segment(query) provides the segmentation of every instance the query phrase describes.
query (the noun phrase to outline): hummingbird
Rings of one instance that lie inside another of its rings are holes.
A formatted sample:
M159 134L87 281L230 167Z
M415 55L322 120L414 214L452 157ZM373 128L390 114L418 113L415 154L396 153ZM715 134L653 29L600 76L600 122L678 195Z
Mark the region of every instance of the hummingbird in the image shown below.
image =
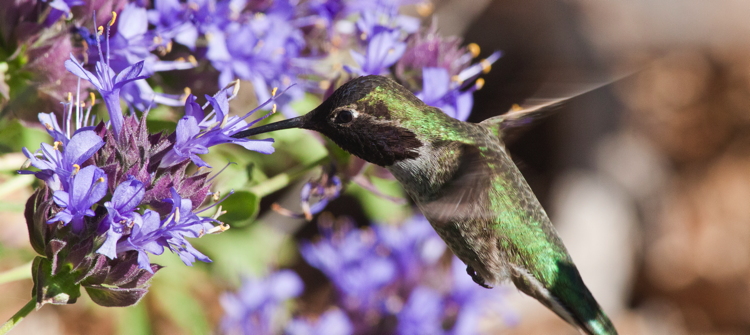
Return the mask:
M393 80L382 76L370 75L353 79L340 87L316 108L307 114L243 131L233 136L239 138L289 128L302 128L319 132L353 155L389 170L401 185L449 248L467 267L467 274L479 285L489 288L510 279L520 291L536 299L582 333L600 335L618 333L584 283L576 267L546 213L510 156L502 140L505 128L520 119L521 113L510 112L478 123L464 122L453 118L434 107L428 106L408 90Z

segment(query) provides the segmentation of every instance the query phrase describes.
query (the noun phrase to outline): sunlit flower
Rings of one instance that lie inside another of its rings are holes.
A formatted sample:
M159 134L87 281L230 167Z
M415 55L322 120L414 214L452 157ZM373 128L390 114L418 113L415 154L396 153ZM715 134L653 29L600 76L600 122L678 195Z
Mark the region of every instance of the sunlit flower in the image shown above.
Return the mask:
M102 170L95 166L88 166L83 168L74 175L67 190L61 190L55 191L53 196L55 203L64 209L48 220L48 223L52 223L61 222L66 225L70 222L73 232L79 232L84 229L84 217L93 217L95 214L91 207L105 196L107 191L106 175Z

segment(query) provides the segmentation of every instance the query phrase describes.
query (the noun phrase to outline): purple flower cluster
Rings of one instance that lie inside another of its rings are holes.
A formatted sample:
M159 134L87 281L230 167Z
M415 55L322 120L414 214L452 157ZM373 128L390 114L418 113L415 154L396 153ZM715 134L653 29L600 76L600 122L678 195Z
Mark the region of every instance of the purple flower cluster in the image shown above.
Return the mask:
M345 221L337 229L333 229L332 223L323 221L320 226L321 239L314 243L303 243L300 248L301 254L308 263L323 272L331 281L337 290L339 305L349 319L339 322L351 325L352 333L363 333L373 329L380 329L385 333L408 334L478 334L476 319L483 315L483 311L493 310L502 299L496 291L488 291L475 284L466 276L463 263L454 257L448 265L443 257L446 246L423 217L418 216L399 226L378 225L371 229L354 229L350 223ZM396 319L396 326L386 321L392 318Z
M196 101L196 97L189 95L185 102L185 113L172 136L149 133L145 120L147 115L125 117L120 104L121 90L124 85L146 78L143 59L116 72L109 61L98 61L91 73L73 55L64 65L70 72L87 81L98 90L104 100L109 117L109 123L97 122L91 114L95 101L93 93L87 109L80 100L80 91L66 103L61 127L55 115L42 113L37 116L54 140L53 144L42 143L41 148L33 153L24 147L23 151L36 171L23 170L19 173L32 173L46 183L28 202L26 215L32 244L41 255L35 263L38 303L72 303L81 284L99 304L111 306L121 306L135 303L146 293L147 281L159 267L150 263L148 254L160 255L167 249L177 254L187 266L197 261L211 262L209 258L191 245L188 239L226 230L226 226L214 217L203 217L198 214L216 205L200 209L201 204L211 195L208 173L188 175L184 172L191 161L200 167L210 167L197 155L208 152L209 147L223 143L235 143L247 149L267 153L273 152L272 140L233 139L231 135L248 128L256 122L246 123L245 119L258 109L253 110L241 117L228 115L228 102L234 97L238 83L229 86L215 95L205 97L212 109L208 114ZM75 283L61 292L46 289L69 281L72 276ZM109 60L109 49L99 48L100 59ZM106 37L97 44L112 45ZM70 267L60 267L60 262L68 262ZM126 272L113 272L124 267L129 268ZM260 107L272 103L275 95ZM137 287L121 286L136 283Z
M281 306L282 300L298 296L302 289L300 280L289 270L280 271L262 280L246 280L237 294L224 294L221 301L226 313L222 323L222 332L230 334L257 334L282 333L292 335L339 334L365 334L374 332L388 334L430 334L459 335L478 334L479 319L490 313L500 314L511 324L514 317L503 304L501 289L489 291L477 285L466 275L464 263L454 257L444 258L447 247L423 217L417 216L399 226L378 225L365 229L357 229L346 219L335 220L330 216L322 216L319 220L320 240L300 243L300 252L307 263L320 270L331 282L336 290L336 306L330 307L320 315L299 314L283 326L279 317L284 310Z
M225 311L225 315L221 322L221 328L225 334L255 334L264 335L279 334L283 324L280 323L283 310L282 303L289 299L297 296L302 293L303 287L301 279L293 272L289 270L282 270L262 279L252 278L246 278L240 290L234 294L226 293L221 296L220 302Z

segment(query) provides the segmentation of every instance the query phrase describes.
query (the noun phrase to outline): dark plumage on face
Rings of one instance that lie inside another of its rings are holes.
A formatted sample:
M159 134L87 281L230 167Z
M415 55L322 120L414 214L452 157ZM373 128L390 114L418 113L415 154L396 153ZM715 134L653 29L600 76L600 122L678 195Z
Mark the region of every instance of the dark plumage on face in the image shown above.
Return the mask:
M413 94L388 78L377 76L366 76L352 80L341 87L317 108L305 116L306 121L303 127L321 132L347 151L365 160L381 166L389 166L400 160L419 157L417 150L422 144L413 132L400 126L399 122L392 120L390 112L384 103L368 96L376 87L384 87L387 92L393 91L393 94L402 94L421 103Z

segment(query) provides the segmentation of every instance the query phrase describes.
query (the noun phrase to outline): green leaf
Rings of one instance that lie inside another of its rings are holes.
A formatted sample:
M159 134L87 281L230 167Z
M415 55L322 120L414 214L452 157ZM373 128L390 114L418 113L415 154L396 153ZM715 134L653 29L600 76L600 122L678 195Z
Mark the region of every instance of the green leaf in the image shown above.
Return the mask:
M32 152L40 147L40 143L50 141L50 136L42 129L26 127L20 123L17 119L0 119L0 152L20 152L23 147L27 147Z
M220 220L228 223L232 226L237 225L241 226L256 215L259 209L260 202L260 198L253 193L245 191L238 191L228 197L225 201L221 203L222 209L226 211L227 213L221 216Z
M363 188L355 183L350 183L346 192L358 198L367 216L374 221L385 222L398 222L406 218L410 215L410 211L409 206L395 203L392 201L375 194L368 190ZM398 198L405 198L404 192L397 181L377 178L371 178L373 184L378 190L384 194Z
M169 134L175 131L176 127L176 123L171 121L153 120L149 118L147 121L147 126L150 133L154 134L162 131Z
M36 257L33 262L32 269L34 288L33 290L36 297L38 306L40 306L48 303L58 305L71 304L75 303L80 294L80 285L76 284L76 276L67 271L61 271L56 275L52 275L52 264L49 259L41 257Z
M109 287L102 285L98 287L94 286L86 286L85 288L92 301L101 306L110 307L124 307L134 305L148 292L148 288L127 288Z

